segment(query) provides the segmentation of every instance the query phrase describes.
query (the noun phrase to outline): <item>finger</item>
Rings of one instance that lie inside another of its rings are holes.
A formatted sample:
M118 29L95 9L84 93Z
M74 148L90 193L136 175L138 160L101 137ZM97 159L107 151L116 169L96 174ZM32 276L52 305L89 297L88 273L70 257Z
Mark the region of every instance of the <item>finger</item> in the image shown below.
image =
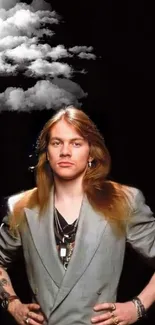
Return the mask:
M40 310L40 305L39 305L35 303L31 303L27 305L29 310Z
M108 310L113 310L114 304L115 303L101 303L103 304L98 304L94 306L94 310L97 311L106 310L110 309Z
M38 321L31 318L28 318L28 325L39 325L44 323L42 322L38 322ZM25 322L24 324L26 324Z
M109 312L107 313L93 317L91 318L91 322L94 323L98 323L112 318L111 312Z
M114 325L114 323L112 319L107 319L109 320L104 320L96 322L95 324L100 325ZM93 324L94 324L94 323L93 322ZM120 325L120 324L119 323L119 325Z
M109 319L107 320L98 322L97 325L127 325L128 323L119 322L118 319L116 323L114 320L115 319Z
M29 311L27 315L28 318L32 318L32 319L41 323L43 323L43 322L45 319L42 314L38 314L32 311Z

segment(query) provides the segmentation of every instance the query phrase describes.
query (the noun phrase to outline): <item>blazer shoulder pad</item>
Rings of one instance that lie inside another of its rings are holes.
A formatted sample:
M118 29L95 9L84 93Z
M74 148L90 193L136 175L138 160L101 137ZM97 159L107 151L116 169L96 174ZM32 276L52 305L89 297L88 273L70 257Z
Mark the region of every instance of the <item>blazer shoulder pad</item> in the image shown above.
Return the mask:
M20 193L13 195L8 198L8 200L7 204L10 212L12 213L15 205L24 195L26 192L20 192Z

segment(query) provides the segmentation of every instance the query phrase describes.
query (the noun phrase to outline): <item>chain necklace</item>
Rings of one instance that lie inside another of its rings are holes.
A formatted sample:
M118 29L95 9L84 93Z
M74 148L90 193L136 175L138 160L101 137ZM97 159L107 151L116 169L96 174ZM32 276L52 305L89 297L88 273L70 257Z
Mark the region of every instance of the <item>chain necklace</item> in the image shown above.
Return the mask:
M63 227L61 226L59 218L57 209L55 207L54 211L54 215L55 227L54 226L55 234L59 241L59 256L64 266L65 270L66 270L72 255L73 251L75 238L78 224L78 217L74 224L73 228L69 231L65 231L69 226L68 224Z

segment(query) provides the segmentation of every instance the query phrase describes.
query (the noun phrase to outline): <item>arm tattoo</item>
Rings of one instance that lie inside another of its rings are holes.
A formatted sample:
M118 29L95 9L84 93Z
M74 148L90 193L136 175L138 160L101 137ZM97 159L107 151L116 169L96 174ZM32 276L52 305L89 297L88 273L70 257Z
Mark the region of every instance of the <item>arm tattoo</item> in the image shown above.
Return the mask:
M4 286L8 285L9 283L5 278L1 278L3 279L0 279L0 298L5 299L3 298L7 298L11 295L4 289Z
M0 280L1 285L4 286L9 285L9 281L8 283L7 279L3 278Z

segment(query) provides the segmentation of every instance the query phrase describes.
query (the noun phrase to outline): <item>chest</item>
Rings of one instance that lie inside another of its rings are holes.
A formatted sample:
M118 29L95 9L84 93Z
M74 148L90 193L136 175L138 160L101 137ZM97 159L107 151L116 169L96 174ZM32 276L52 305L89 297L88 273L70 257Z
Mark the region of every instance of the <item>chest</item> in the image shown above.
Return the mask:
M81 202L71 202L71 200L68 204L60 203L56 203L55 206L56 208L66 221L68 224L72 224L77 218L78 220L79 214L80 216Z

